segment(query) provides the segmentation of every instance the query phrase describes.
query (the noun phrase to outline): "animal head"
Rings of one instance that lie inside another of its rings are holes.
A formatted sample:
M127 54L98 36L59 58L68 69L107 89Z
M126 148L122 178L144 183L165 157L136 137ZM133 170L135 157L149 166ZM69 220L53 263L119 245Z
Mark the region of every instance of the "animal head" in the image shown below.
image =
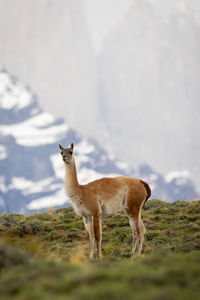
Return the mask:
M64 162L70 164L72 163L73 159L73 151L74 145L72 142L69 148L67 148L61 147L63 146L59 144L59 149L60 147L62 157Z

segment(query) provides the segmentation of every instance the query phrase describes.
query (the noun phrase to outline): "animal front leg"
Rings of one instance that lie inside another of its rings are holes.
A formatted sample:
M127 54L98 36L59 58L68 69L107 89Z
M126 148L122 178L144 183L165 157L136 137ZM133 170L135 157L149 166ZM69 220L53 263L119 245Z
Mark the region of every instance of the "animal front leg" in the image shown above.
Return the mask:
M99 216L94 216L93 219L93 223L94 233L97 249L97 258L102 258L101 248L102 234L102 229L101 220Z
M86 231L87 231L89 239L89 258L92 259L93 259L94 255L94 235L93 226L92 217L83 217L83 219Z

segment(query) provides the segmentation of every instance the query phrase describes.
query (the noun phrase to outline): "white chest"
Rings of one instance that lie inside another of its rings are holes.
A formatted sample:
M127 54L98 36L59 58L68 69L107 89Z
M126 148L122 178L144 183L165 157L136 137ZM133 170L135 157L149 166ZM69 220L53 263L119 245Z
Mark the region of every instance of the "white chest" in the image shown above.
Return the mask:
M72 206L76 214L82 217L85 216L89 216L90 214L88 210L83 206L81 201L79 200L80 201L76 201L72 200Z
M82 203L82 199L81 194L78 189L79 186L78 183L76 176L75 166L74 165L74 169L70 168L67 164L66 166L65 171L66 174L65 179L65 187L66 193L70 199L72 204L72 206L76 214L83 217L83 216L87 216L91 214L89 212L87 209Z

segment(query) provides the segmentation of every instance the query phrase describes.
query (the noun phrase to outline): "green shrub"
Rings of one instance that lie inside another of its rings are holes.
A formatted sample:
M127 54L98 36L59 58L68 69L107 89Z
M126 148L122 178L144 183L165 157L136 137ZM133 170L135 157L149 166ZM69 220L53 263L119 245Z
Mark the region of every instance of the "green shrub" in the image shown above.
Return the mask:
M10 299L22 300L27 299L67 299L72 300L87 299L133 299L137 300L172 299L199 299L200 287L200 271L199 267L200 259L200 236L199 232L200 222L200 201L167 203L157 200L148 200L142 212L142 217L147 230L144 245L144 253L141 257L131 255L132 233L127 216L123 212L103 219L103 232L102 251L105 258L100 262L89 262L87 258L88 254L88 242L82 219L75 215L71 207L48 211L43 214L35 214L31 216L13 215L0 215L0 230L3 246L0 245L0 263L1 273L0 298L5 300ZM23 249L26 253L20 251L17 247Z
M51 241L57 240L61 238L61 235L59 234L55 231L51 231L43 235L42 240Z
M159 231L155 231L149 230L148 232L147 230L145 237L147 241L151 241L152 240L156 237L159 236L160 232Z

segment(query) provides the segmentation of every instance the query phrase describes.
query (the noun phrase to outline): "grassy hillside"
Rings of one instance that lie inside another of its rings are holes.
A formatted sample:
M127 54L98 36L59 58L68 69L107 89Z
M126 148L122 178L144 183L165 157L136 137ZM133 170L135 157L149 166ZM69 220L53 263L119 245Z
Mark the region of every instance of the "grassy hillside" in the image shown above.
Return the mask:
M38 213L31 216L15 215L0 215L0 295L0 299L96 299L178 299L199 299L200 289L200 201L167 203L157 200L151 200L146 203L143 212L143 219L147 230L145 241L144 254L139 257L130 257L130 247L132 239L131 230L126 216L122 213L103 219L103 240L102 244L104 259L100 262L96 261L88 262L88 242L81 219L75 215L71 207L57 210L50 210L45 213Z

